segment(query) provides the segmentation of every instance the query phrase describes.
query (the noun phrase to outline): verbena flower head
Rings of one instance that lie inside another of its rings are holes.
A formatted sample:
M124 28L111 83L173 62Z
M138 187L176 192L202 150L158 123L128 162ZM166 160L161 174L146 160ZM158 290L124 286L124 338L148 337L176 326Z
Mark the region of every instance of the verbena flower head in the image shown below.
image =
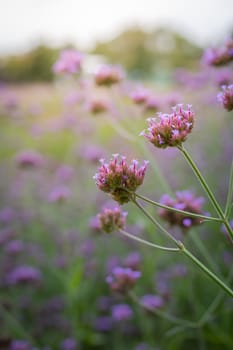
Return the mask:
M232 61L233 59L233 40L229 39L222 48L210 48L206 49L204 53L202 58L202 62L208 65L213 66L221 66L226 64Z
M112 290L119 293L124 294L125 294L131 290L134 286L135 285L137 280L141 277L141 272L132 270L131 268L115 267L112 272L112 274L107 277L106 280Z
M224 90L218 94L217 97L218 100L227 111L229 111L233 110L233 84L226 86L222 86L222 90Z
M54 63L53 69L56 74L65 73L66 73L72 74L80 72L81 64L83 60L83 55L79 52L75 50L71 49L67 49L62 52L61 53L59 58L55 64Z
M174 199L167 194L163 195L159 203L166 205L170 207L189 212L197 214L203 215L202 206L204 202L204 197L196 197L193 192L186 190L188 191L184 191L176 192L176 196ZM159 213L160 217L166 221L172 226L176 225L181 227L182 229L187 230L193 226L198 225L202 223L202 219L196 218L198 217L193 217L176 212L168 210L169 209L160 208Z
M147 139L155 146L159 148L174 147L181 145L186 139L188 134L191 133L193 127L194 121L194 113L191 109L191 105L187 105L187 110L184 109L182 104L179 104L173 107L173 113L169 114L158 113L158 118L148 118L149 128L141 133Z
M115 154L111 160L107 164L102 158L101 164L96 175L94 177L96 183L100 190L104 192L109 193L119 204L128 203L131 199L131 193L135 192L136 190L143 182L148 162L144 160L144 165L140 166L138 165L138 161L133 160L129 166L126 162L126 158L117 154Z
M16 157L16 159L17 165L21 168L36 168L41 166L42 164L43 166L44 161L43 157L37 152L32 150L21 151Z
M164 301L159 295L149 294L148 295L144 295L140 300L141 304L146 308L150 310L154 310L160 308L164 306Z
M128 304L117 304L112 307L112 318L117 321L123 321L131 319L133 315L133 312L131 308Z
M65 201L71 196L71 192L68 187L64 186L58 186L52 190L49 194L48 199L49 202L53 203L57 202L61 203Z
M23 265L17 267L8 274L7 279L7 283L11 285L14 285L22 283L30 283L34 284L40 282L42 279L42 275L40 271L40 270L31 266Z
M114 84L119 83L124 77L124 75L122 69L118 66L106 65L102 65L96 73L95 76L95 81L96 85L103 86L110 86Z
M143 87L137 87L130 95L131 98L134 103L140 105L145 103L150 95L150 91Z
M113 209L105 209L99 214L98 215L99 225L102 230L107 233L111 233L113 231L119 229L123 229L125 228L127 212L122 212L120 208L117 207Z
M109 107L106 101L101 99L92 99L88 104L88 110L93 114L99 114L107 111Z

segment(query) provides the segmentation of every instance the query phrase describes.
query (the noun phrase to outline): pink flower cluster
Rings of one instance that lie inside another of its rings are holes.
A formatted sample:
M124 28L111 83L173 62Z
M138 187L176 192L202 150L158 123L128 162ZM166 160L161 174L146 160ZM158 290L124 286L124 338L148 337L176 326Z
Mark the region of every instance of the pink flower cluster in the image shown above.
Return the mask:
M229 39L225 44L223 47L216 49L218 48L209 48L205 51L202 59L203 63L204 63L211 66L219 66L224 65L232 61L233 59L233 40Z
M222 90L224 90L218 94L217 97L218 100L227 111L229 111L233 110L233 84L226 86L222 86Z
M79 52L75 50L71 49L67 49L62 52L61 53L59 58L55 64L54 63L53 69L56 74L64 73L75 74L73 73L78 73L80 71L81 65L83 59L83 55Z
M94 178L99 189L104 192L108 193L112 196L114 200L121 204L129 202L131 199L131 193L135 192L136 190L143 182L148 162L144 160L144 165L138 168L138 161L133 159L129 166L126 162L126 157L121 156L120 159L118 154L114 154L112 159L110 159L109 163L105 163L104 159L100 160L101 164Z
M118 83L125 77L121 68L117 66L106 65L102 65L96 73L95 76L95 81L96 85L103 86L110 86L114 84Z
M106 279L107 282L112 290L119 293L124 294L125 294L133 288L136 282L141 276L141 272L139 271L135 271L129 268L117 267L115 267L112 272L112 275L109 275Z
M44 162L44 160L40 153L37 152L32 150L26 150L19 153L16 158L17 165L21 168L25 168L27 169L32 168L36 168L42 166Z
M160 203L173 208L180 210L186 211L192 213L203 215L202 206L204 202L204 197L195 197L194 192L188 191L184 191L176 192L176 198L172 198L167 194L163 195L160 201ZM186 230L191 228L193 226L198 225L202 223L202 219L195 217L193 217L176 212L163 208L159 209L159 216L166 221L172 226L176 225L181 227L181 228Z
M120 208L117 207L113 209L105 209L100 213L98 215L99 226L104 232L109 233L117 229L124 229L126 222L126 220L127 212L122 212Z
M192 131L193 126L194 122L194 113L191 109L191 105L189 105L187 110L183 109L183 104L179 104L172 108L173 112L169 114L158 113L158 118L148 118L149 128L141 133L147 139L155 146L159 148L174 147L181 145L186 139L188 134Z

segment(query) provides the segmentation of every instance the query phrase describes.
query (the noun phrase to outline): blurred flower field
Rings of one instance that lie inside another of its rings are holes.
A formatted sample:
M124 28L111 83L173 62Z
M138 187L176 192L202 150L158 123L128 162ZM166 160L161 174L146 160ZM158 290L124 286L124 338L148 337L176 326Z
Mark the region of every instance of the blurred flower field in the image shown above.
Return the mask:
M177 146L183 142L212 190L222 209L228 203L227 211L229 222L232 227L232 200L229 189L232 185L230 175L233 152L232 136L233 128L232 110L233 106L233 72L226 51L210 51L203 56L209 65L200 64L198 73L178 69L169 85L130 81L120 67L104 66L94 75L82 71L83 55L67 51L61 55L54 67L58 75L55 84L0 85L0 121L1 125L0 174L0 349L19 350L44 349L78 350L107 349L120 350L233 349L233 299L184 255L171 251L163 251L139 243L143 240L161 246L173 245L134 204L132 194L138 189L140 205L164 227L179 242L183 242L193 254L228 285L232 288L232 238L221 220L209 221L208 216L217 217L215 210ZM190 216L160 208L140 199L140 195L166 206L195 214ZM170 124L170 118L177 123L169 142L162 133ZM121 189L115 177L114 166L121 173ZM166 113L158 127L156 116L158 112ZM180 126L182 113L190 119ZM140 135L148 126L147 118L151 118L149 129ZM214 68L216 62L227 66ZM114 199L122 206L123 213Z

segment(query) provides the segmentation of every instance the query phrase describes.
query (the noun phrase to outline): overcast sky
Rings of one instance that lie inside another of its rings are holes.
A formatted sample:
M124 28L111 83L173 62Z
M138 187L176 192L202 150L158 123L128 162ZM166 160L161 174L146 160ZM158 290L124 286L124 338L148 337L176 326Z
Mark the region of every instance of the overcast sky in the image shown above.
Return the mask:
M0 54L11 53L27 49L41 40L53 45L57 45L72 42L82 48L88 47L98 40L110 39L129 26L137 24L149 29L162 24L171 26L202 45L209 44L213 45L228 34L233 28L233 0L134 0L13 0L0 0Z

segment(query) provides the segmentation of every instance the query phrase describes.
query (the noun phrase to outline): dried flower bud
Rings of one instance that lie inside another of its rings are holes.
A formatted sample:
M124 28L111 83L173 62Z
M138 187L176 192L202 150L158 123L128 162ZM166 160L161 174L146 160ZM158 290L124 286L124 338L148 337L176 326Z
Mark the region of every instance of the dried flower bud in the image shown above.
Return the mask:
M229 111L233 110L233 84L226 86L222 86L223 91L218 94L217 97L218 100L227 111Z
M181 191L176 193L176 198L172 198L166 194L161 197L160 203L176 209L185 211L197 214L203 215L202 204L203 206L204 198L202 197L195 197L194 193L190 191ZM186 215L163 208L159 210L160 217L169 223L171 226L176 225L181 227L182 229L187 230L193 226L198 225L202 223L202 219Z
M121 209L116 207L117 208L111 209L104 209L102 213L98 214L99 225L101 229L107 233L111 233L113 231L117 229L124 229L126 222L126 220L127 212L122 212Z
M188 134L192 131L193 126L194 122L194 114L191 109L191 105L188 105L188 109L186 110L183 109L182 104L178 104L177 106L173 107L173 113L169 114L158 113L158 118L152 118L148 119L149 128L141 133L147 139L155 146L159 148L174 147L181 145L186 139Z
M138 168L138 163L135 159L131 163L131 165L127 165L126 160L123 156L119 159L119 157L116 153L111 160L106 164L104 160L100 160L102 164L94 178L99 189L105 192L110 194L119 204L128 203L131 199L131 193L136 191L136 190L143 182L148 162L144 161L144 165Z

